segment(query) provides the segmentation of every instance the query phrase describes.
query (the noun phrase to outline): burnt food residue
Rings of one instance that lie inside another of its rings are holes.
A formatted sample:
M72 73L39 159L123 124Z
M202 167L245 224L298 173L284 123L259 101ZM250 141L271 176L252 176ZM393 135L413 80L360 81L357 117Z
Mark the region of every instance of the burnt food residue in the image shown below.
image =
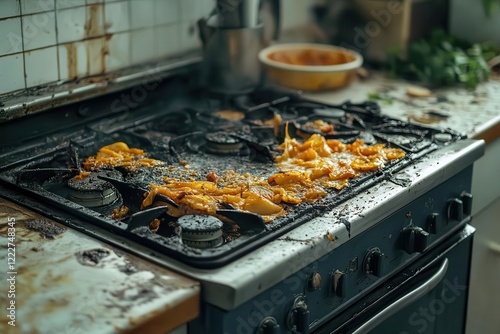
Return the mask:
M103 248L95 248L97 249L92 249L80 252L77 252L75 255L78 262L83 265L90 266L94 266L98 265L101 260L109 256L112 253L108 250Z

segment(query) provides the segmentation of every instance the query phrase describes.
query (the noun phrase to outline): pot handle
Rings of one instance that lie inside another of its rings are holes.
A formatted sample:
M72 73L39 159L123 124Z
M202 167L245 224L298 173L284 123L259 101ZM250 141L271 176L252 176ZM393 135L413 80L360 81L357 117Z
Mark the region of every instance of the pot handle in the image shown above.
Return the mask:
M281 14L280 9L281 11L281 0L261 0L260 4L260 8L261 16L266 10L270 14L270 18L271 18L273 22L274 31L272 31L265 33L266 37L269 37L270 40L276 40L280 37ZM264 27L265 31L269 26L268 22L264 22Z

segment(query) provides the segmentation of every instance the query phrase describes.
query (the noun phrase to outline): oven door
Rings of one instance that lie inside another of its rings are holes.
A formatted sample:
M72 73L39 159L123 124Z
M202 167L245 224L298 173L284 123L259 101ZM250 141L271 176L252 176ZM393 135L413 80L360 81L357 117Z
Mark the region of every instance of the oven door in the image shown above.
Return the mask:
M396 275L385 282L377 289L333 318L313 333L329 333L380 334L395 333L399 334L464 333L467 304L468 289L472 243L473 227L468 225L453 235Z

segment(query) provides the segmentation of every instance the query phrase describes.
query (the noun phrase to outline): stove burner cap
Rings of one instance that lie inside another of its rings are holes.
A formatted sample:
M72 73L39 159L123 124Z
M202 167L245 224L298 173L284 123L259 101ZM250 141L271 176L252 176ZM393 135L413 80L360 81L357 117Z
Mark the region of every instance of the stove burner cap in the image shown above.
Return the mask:
M223 234L222 230L223 222L219 219L215 217L207 215L185 215L180 217L177 221L178 226L181 228L181 236L184 243L189 246L197 248L210 248L222 244L223 240L222 236Z
M238 154L243 145L240 140L224 132L217 132L213 133L209 133L205 134L206 145L205 146L208 152L216 154L227 154L229 155L234 154Z
M121 174L116 171L107 171L105 172L90 173L87 177L81 178L72 178L68 180L67 185L69 189L68 198L72 201L85 207L93 208L96 207L101 207L109 205L115 202L119 196L115 188L109 183L98 178L99 175L104 175L106 176L121 179Z

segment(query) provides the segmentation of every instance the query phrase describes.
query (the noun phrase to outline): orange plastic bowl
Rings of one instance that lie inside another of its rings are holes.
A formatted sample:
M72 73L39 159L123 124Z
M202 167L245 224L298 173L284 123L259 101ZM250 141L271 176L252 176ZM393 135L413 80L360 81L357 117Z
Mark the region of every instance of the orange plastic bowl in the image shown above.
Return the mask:
M363 65L363 57L357 52L335 46L319 44L298 43L296 44L281 44L268 47L260 51L259 55L259 59L264 66L268 80L273 82L278 85L298 90L313 91L320 91L337 89L349 85L353 80L356 74L356 70Z

